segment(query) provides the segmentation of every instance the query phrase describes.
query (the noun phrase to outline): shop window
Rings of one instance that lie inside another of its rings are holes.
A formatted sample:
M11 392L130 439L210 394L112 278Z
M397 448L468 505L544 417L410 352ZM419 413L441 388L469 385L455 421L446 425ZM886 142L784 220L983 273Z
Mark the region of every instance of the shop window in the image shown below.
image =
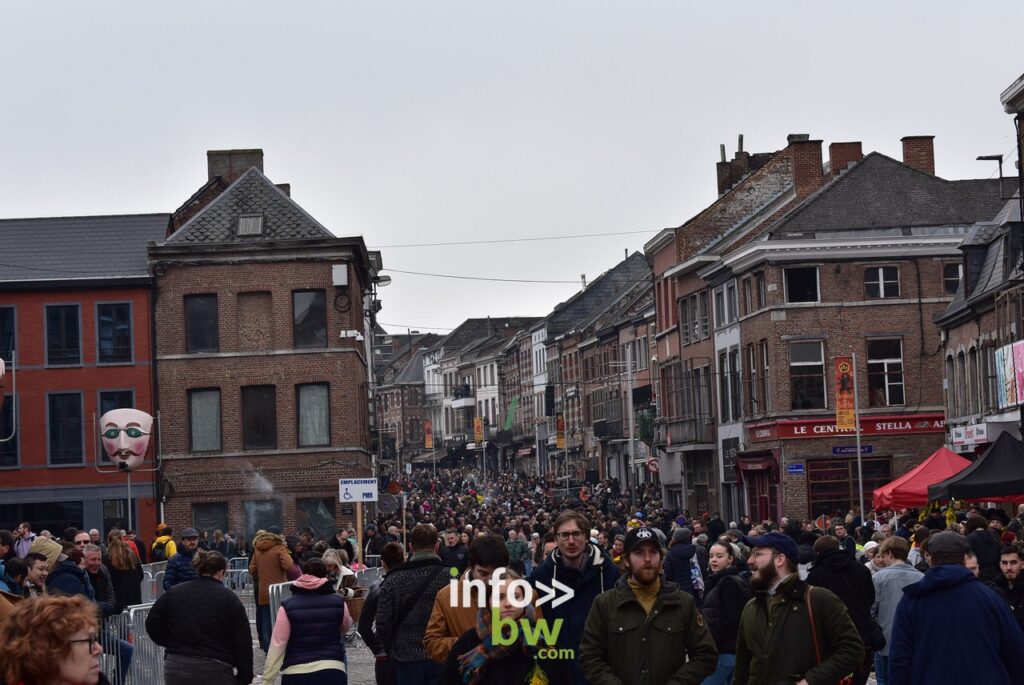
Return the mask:
M845 516L859 501L858 471L856 458L840 460L808 460L806 464L808 495L808 514L811 519L822 515L832 517L838 514ZM865 507L871 507L870 493L891 481L892 477L890 457L862 459L863 487L865 494Z
M819 302L818 267L795 267L784 269L784 273L787 303L798 303Z
M108 531L114 528L125 530L128 528L128 523L130 517L133 528L138 526L137 507L137 500L132 499L136 509L132 510L132 514L129 518L128 503L128 499L108 499L103 501L102 505L103 513L103 531Z
M895 298L900 296L899 271L897 267L890 266L870 267L864 271L865 294L868 299Z
M822 342L798 342L790 344L790 377L791 409L821 409L826 407L825 382Z
M869 406L877 407L904 405L904 380L901 344L900 339L868 340L868 372Z

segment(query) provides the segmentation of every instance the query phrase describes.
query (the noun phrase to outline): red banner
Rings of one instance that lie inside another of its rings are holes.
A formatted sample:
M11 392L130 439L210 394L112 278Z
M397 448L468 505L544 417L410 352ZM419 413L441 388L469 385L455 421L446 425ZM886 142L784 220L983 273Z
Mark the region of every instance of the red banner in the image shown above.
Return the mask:
M852 357L848 356L836 357L834 361L835 375L836 415L836 428L854 431L856 426L855 419L854 376L855 371L852 362Z

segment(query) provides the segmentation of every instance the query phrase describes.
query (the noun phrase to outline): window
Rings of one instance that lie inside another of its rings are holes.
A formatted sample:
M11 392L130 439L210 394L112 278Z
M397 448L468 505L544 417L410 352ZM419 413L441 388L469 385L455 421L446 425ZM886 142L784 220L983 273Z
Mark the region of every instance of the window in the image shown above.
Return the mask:
M764 412L768 412L772 410L772 399L770 393L770 362L769 349L767 340L761 340L759 344L762 367L762 372L760 378L760 391L762 399Z
M97 304L98 364L116 364L131 363L133 358L132 339L131 303L117 303L113 304Z
M790 357L791 409L820 409L826 407L823 353L821 342L796 342L790 344Z
M733 348L729 353L729 384L732 420L735 421L742 418L742 412L740 388L740 382L741 372L739 364L739 352L737 348Z
M954 295L958 289L963 276L963 265L960 261L956 263L947 263L943 265L943 286L945 294Z
M293 324L294 346L298 348L318 348L327 346L327 336L325 291L321 290L308 290L293 292Z
M46 320L47 364L53 366L81 364L81 347L79 305L46 305Z
M135 408L134 397L134 391L130 390L108 390L99 392L98 401L98 409L97 420L109 411L121 408ZM99 453L101 462L110 464L110 460L105 451L100 448Z
M192 525L200 534L204 532L208 533L210 541L213 542L213 535L216 529L226 533L229 529L228 514L228 504L224 502L210 502L208 503L193 503L192 508Z
M192 295L184 297L186 344L186 353L214 353L219 351L219 332L218 303L216 295Z
M701 338L707 338L710 334L710 328L709 295L707 290L704 290L699 293L699 306L701 326Z
M970 414L981 413L981 395L979 383L978 358L978 353L977 348L972 347L968 354L968 373L969 403L968 410Z
M757 308L760 309L765 307L767 303L765 279L763 272L757 272L754 276L756 295L757 293Z
M865 269L864 275L865 291L866 297L871 299L900 297L899 278L898 267L888 266L886 267L872 267Z
M996 409L997 401L997 396L996 383L997 379L995 359L995 347L990 346L983 348L982 352L983 358L984 388L983 393L985 400L984 407L986 411L992 411ZM948 381L951 385L952 380Z
M868 340L868 371L869 407L882 407L904 404L904 386L901 347L901 340L897 339Z
M955 394L954 375L954 362L952 356L947 356L945 363L945 377L944 381L946 404L946 416L950 418L955 418L959 416L956 410Z
M222 449L221 440L221 394L219 389L197 389L188 391L189 413L189 448L191 452L201 452L218 451Z
M856 458L842 460L808 460L806 464L809 515L813 517L838 511L848 511L858 503L858 470ZM869 493L891 481L891 460L887 458L862 458L863 492Z
M265 530L274 526L283 527L283 522L281 508L281 502L276 500L243 501L243 508L245 516L245 524L247 539L252 540L258 530Z
M738 309L737 292L735 282L730 282L726 287L725 293L727 317L727 322L731 323L736 321L738 318Z
M677 303L680 310L680 328L682 343L684 345L690 344L695 322L690 317L690 302L689 298L683 298Z
M752 291L752 278L747 278L743 280L743 313L748 316L754 309L754 303Z
M276 449L277 445L276 420L276 386L250 386L241 388L242 402L243 436L243 449L249 450L268 449Z
M5 307L0 307L0 357L9 364L13 357L13 352L16 347L16 327L15 308L10 306Z
M719 380L718 387L720 411L720 422L725 423L730 421L730 408L727 357L727 353L723 351L718 354L718 376Z
M49 464L54 465L79 465L84 463L84 442L81 393L73 392L69 393L53 393L48 395L48 434Z
M330 445L329 406L329 384L306 384L296 386L298 415L298 447L321 446Z
M784 273L786 293L786 303L819 302L818 285L818 272L817 267L784 268Z
M749 343L745 349L746 377L745 381L746 401L746 411L748 415L758 414L760 407L758 395L759 387L757 358L754 345Z
M719 288L714 291L715 312L714 312L716 328L723 326L728 321L725 303L725 294L723 288Z
M263 231L263 214L243 214L239 216L237 235L242 236L248 236L261 235Z
M19 463L18 442L18 437L15 431L15 402L13 396L9 394L4 396L3 406L0 410L0 439L12 438L6 442L0 443L0 468L17 467Z
M103 526L102 530L110 530L113 528L126 529L129 520L128 511L128 499L106 499L102 501L103 519ZM133 515L131 519L133 523L137 523L138 519L137 515ZM132 513L135 514L137 510L137 500L133 499L133 502L136 506Z
M327 540L332 539L337 529L335 521L335 514L336 500L332 498L296 498L296 525L300 531L307 527L313 530L314 539L323 539Z

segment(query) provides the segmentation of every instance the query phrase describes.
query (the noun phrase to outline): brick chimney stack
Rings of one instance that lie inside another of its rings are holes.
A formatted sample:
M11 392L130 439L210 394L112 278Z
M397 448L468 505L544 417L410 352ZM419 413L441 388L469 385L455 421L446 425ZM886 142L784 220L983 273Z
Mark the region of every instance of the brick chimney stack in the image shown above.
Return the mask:
M934 136L906 136L901 139L903 150L903 164L933 176L935 175L934 152Z
M808 134L793 134L788 136L789 148L792 160L792 169L797 196L802 198L812 193L824 184L824 173L822 163L822 140L810 140Z
M860 161L863 157L861 142L834 142L829 145L830 173L833 178L844 172L850 165Z
M211 150L207 152L208 160L208 181L220 175L228 184L232 183L244 174L250 167L256 167L259 171L263 172L263 149L235 149L233 150Z

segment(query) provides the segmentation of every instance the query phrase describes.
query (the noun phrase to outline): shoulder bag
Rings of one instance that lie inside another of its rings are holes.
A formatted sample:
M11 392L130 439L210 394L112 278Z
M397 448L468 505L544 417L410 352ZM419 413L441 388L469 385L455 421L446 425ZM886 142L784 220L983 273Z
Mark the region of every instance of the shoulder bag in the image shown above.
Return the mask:
M805 597L809 620L812 633L812 637L815 653L816 665L820 664L822 660L812 606L812 595L811 586L808 586ZM839 680L837 685L853 685L853 676L851 674L843 677Z

